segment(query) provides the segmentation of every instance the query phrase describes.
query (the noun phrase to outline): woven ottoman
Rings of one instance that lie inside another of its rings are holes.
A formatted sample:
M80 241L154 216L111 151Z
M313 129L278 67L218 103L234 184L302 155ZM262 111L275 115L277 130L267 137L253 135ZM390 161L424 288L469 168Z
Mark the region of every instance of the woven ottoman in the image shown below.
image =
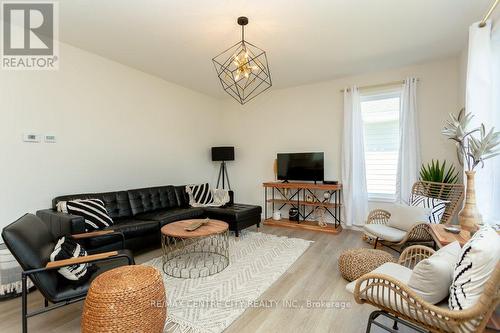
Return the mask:
M83 309L81 325L82 332L87 333L110 332L133 332L156 333L163 332L166 319L166 295L161 273L153 267L140 265L125 266L110 270L101 274L92 282L85 301Z
M357 279L361 276L372 271L387 262L395 262L395 258L387 252L381 250L361 248L356 249L350 249L342 252L338 260L338 264L342 277L348 281L352 281Z

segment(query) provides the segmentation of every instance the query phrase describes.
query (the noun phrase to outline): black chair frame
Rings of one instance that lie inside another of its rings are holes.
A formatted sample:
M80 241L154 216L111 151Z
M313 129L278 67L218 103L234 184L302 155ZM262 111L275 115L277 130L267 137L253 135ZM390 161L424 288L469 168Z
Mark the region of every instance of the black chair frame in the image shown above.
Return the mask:
M22 332L27 333L28 327L27 322L28 318L71 304L84 300L87 296L83 296L59 302L49 306L48 301L45 297L44 302L44 307L28 313L27 299L28 293L27 283L27 279L31 274L49 271L49 270L58 269L62 267L66 267L70 265L53 267L49 268L45 267L23 271L21 272L22 278ZM129 265L133 265L135 261L131 257L124 253L119 253L109 257L85 261L85 263L93 263L109 261L126 258Z

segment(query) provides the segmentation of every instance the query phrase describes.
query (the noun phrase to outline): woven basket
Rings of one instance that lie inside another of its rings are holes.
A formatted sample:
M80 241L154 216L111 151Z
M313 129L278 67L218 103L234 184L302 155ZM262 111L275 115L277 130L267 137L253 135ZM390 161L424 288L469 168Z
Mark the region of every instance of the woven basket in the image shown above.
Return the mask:
M82 332L94 333L99 332L142 332L146 333L163 332L166 316L166 295L161 273L151 266L134 265L136 266L125 266L110 270L98 276L92 283L84 304L81 325Z
M348 281L352 281L357 279L361 276L372 271L387 262L395 262L395 258L390 254L381 250L361 248L357 249L352 249L344 251L340 256L338 260L339 271L341 272L342 277Z

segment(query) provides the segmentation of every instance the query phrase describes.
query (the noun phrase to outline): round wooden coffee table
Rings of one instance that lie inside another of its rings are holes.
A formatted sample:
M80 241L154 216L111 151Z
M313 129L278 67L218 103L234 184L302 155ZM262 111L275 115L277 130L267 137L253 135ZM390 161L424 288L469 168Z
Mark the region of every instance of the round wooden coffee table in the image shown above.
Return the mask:
M196 278L209 276L220 272L226 268L229 263L228 242L228 223L219 220L191 219L171 223L166 225L161 228L163 258L163 269L164 273L170 276L178 278ZM209 221L194 231L185 230L194 222L203 222Z

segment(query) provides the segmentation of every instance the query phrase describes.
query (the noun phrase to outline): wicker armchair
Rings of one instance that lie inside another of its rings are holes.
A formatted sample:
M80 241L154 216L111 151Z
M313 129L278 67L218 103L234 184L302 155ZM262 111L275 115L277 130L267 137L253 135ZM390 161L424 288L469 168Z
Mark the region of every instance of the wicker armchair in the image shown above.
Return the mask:
M445 224L449 224L459 208L464 196L464 184L451 184L421 181L417 181L412 188L412 195L420 195L435 198L442 200L449 201L442 216L440 223ZM396 241L392 241L375 236L375 241L374 248L376 248L379 241L383 244L397 251L393 246L400 247L413 243L421 243L432 242L433 239L429 231L427 223L420 223L415 225L401 237ZM391 215L388 211L380 209L375 209L369 213L366 224L387 224Z
M463 333L482 332L495 308L500 303L500 262L497 262L496 268L486 284L483 293L477 303L470 308L459 311L448 310L447 303L442 307L428 303L421 298L403 282L389 275L374 272L364 275L355 282L354 293L355 301L360 304L368 303L382 310L372 312L368 322L367 332L369 332L372 324L387 329L385 325L374 320L379 316L384 316L417 330L421 332L437 332L442 333L446 332ZM417 263L433 254L434 250L423 246L415 245L405 249L397 262L404 267L413 268Z

